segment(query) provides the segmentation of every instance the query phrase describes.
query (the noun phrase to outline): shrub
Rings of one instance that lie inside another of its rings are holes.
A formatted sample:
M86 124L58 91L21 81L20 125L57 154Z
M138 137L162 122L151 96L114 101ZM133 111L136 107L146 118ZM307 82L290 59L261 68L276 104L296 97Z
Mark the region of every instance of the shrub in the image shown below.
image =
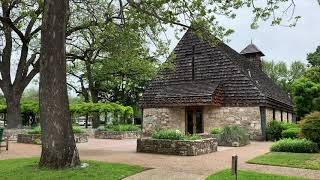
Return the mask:
M73 128L73 133L76 134L84 133L84 130L82 129L80 128L82 127L76 126L71 127Z
M41 130L40 126L38 126L33 128L26 133L30 134L41 134ZM77 134L85 132L80 128L82 127L76 126L71 127L73 128L73 133Z
M273 140L277 140L281 139L282 135L283 128L281 124L281 122L277 121L273 120L275 121L272 121L268 123L268 127L267 132L269 139Z
M139 131L141 130L141 126L129 124L120 124L116 125L106 125L103 129L99 128L99 130L112 131Z
M41 134L41 130L40 126L38 126L33 128L26 133L30 134Z
M235 125L231 125L233 126L227 126L224 128L223 128L221 133L219 137L218 136L218 141L219 145L226 146L232 146L233 142L238 142L240 146L246 145L250 143L249 138L249 136L245 129L241 128L242 127Z
M287 138L289 139L282 139L272 144L271 149L271 151L278 152L285 152L302 153L315 153L319 151L319 149L317 143L315 143L309 140L305 139L293 139Z
M299 128L289 128L291 129L283 130L281 134L282 134L282 138L293 138L291 139L299 138L299 136L301 129Z
M315 112L311 113L304 118L301 124L301 132L302 136L310 140L319 144L320 144L320 112Z
M220 128L211 128L210 131L211 134L220 134L222 131L222 129Z
M296 128L299 128L299 125L294 123L289 123L281 122L282 129L284 130Z
M185 138L183 133L180 132L182 131L177 130L173 130L167 129L169 130L163 130L157 131L152 134L152 138L157 139L164 139L179 140L183 140Z
M202 138L198 135L195 134L191 135L187 136L189 135L185 135L183 140L198 140Z

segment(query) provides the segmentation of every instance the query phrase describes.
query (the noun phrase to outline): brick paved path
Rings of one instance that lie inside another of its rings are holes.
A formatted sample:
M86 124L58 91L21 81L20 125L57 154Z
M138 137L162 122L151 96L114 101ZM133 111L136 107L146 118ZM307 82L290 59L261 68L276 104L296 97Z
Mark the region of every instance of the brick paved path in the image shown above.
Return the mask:
M249 145L244 147L234 148L219 147L217 152L200 156L188 157L138 153L135 152L136 148L136 140L107 140L89 139L89 143L77 144L81 159L100 160L98 161L115 162L140 165L151 169L126 179L131 180L137 179L141 180L146 179L150 180L181 179L189 180L203 179L213 173L230 167L231 161L231 156L235 154L239 155L240 169L254 170L261 172L266 172L278 174L307 177L316 179L320 179L320 171L307 170L301 169L289 168L270 166L265 166L246 164L245 161L267 152L271 144L270 142L253 142ZM0 159L5 159L23 157L40 156L41 147L37 145L28 145L24 144L10 143L10 147L9 152L2 151L0 154Z

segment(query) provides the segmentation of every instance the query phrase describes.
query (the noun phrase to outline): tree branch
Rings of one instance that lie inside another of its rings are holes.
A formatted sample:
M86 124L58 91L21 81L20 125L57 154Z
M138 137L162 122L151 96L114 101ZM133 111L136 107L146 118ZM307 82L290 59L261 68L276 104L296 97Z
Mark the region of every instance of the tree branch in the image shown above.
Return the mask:
M71 27L66 33L66 36L69 36L73 33L80 30L85 29L86 29L93 26L97 26L99 24L95 21L92 21L88 23L85 23L81 25L75 27Z
M9 26L19 37L23 43L27 43L27 40L24 35L15 25L11 20L10 18L6 17L1 17L0 15L0 20L1 22L6 24L9 25Z
M77 94L82 94L82 91L80 91L77 89L75 88L77 87L75 87L71 84L67 82L67 85L73 89Z
M134 0L127 0L129 4L130 5L139 11L147 15L154 17L159 20L163 22L165 22L177 25L182 27L194 29L192 27L181 23L170 20L168 20L152 12L150 12L141 8L139 4L135 3Z

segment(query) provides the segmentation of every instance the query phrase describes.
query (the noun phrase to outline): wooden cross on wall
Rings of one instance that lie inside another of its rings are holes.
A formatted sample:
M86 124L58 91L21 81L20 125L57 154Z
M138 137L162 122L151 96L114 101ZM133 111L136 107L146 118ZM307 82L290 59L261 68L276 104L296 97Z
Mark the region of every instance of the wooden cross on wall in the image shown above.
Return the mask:
M192 58L192 79L194 82L195 78L195 56L202 53L198 52L196 52L195 48L195 44L194 46L193 44L191 53L189 52L186 53L186 56L190 56L191 54Z

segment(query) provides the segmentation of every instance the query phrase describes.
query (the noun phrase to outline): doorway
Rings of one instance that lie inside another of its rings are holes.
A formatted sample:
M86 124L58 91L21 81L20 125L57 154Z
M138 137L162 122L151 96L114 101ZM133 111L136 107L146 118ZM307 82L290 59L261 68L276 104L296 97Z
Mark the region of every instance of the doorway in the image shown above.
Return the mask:
M203 119L203 112L202 108L198 107L190 107L186 108L186 134L193 134L202 133L204 132Z

